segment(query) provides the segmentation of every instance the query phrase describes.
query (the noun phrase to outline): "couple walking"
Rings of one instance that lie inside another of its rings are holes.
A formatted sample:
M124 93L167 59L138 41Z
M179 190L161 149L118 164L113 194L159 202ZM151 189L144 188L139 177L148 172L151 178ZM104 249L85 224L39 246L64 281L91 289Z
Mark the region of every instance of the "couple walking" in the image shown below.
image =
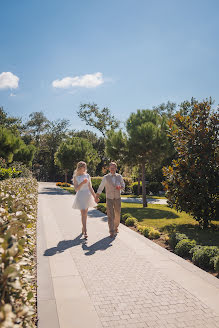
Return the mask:
M109 229L110 237L114 237L118 232L118 227L120 222L121 204L121 190L125 188L125 184L123 179L120 174L116 173L117 167L116 162L111 162L109 165L109 169L110 173L104 176L96 194L93 189L90 176L87 172L87 167L86 163L81 161L77 165L75 172L74 170L73 181L74 187L77 193L76 194L72 208L81 210L82 228L82 233L86 239L87 237L87 215L89 207L94 207L99 200L99 196L105 187L106 192L106 196L107 212Z

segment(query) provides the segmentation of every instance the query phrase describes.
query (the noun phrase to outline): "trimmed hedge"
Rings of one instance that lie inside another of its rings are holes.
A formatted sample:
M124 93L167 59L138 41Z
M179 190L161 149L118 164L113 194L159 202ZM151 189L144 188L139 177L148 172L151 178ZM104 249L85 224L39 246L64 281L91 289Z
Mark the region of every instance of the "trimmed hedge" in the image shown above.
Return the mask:
M125 225L128 226L133 226L137 225L138 221L135 217L128 217L125 221Z
M175 232L171 233L169 237L169 241L168 241L170 245L174 250L178 242L184 239L188 239L188 237L184 234L179 233Z
M196 242L193 240L188 239L184 239L180 241L179 241L176 246L174 252L178 255L182 257L191 257L190 250L196 246Z
M214 258L217 256L219 256L219 249L215 246L202 246L202 247L196 250L193 254L192 261L193 263L201 268L206 269L214 269Z

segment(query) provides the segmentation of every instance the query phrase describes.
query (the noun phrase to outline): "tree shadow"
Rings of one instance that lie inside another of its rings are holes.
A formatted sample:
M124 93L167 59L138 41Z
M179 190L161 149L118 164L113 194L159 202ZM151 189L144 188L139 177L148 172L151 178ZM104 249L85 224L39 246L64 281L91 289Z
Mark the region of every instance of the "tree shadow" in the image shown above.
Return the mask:
M37 193L40 194L55 195L65 194L69 194L69 192L65 190L59 188L49 187L43 187L43 189Z
M43 255L46 256L52 256L58 253L62 253L63 252L67 249L72 247L77 246L82 244L82 245L86 243L86 241L85 239L81 239L82 235L83 234L79 234L75 239L71 240L64 240L59 242L56 247L53 247L46 250L45 251Z
M82 244L82 247L84 251L88 251L84 254L87 256L88 256L92 255L96 253L96 251L103 251L112 246L112 243L114 239L115 241L115 237L111 238L112 237L106 237L98 241L92 245L91 246L87 246L87 244Z
M88 216L92 218L98 217L101 218L102 221L107 222L108 220L107 216L105 216L107 215L103 213L96 209L93 209L88 211Z
M216 246L219 247L219 226L213 225L212 224L209 228L203 229L197 224L181 224L173 225L175 224L171 225L167 225L162 228L163 231L170 233L174 231L186 234L189 239L193 239L200 245L212 246Z

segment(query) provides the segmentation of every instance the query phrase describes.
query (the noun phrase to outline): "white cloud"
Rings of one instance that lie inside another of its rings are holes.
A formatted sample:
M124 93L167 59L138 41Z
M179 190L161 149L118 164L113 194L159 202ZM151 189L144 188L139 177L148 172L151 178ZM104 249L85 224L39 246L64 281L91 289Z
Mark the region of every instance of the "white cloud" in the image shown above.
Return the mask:
M15 97L17 95L13 93L12 94L11 92L10 97Z
M87 74L80 76L70 77L66 77L60 80L55 80L52 82L52 86L55 88L61 88L66 89L72 87L79 87L90 88L94 88L104 83L103 74L99 72L92 74Z
M18 88L19 77L10 72L2 72L0 75L0 89L14 89Z

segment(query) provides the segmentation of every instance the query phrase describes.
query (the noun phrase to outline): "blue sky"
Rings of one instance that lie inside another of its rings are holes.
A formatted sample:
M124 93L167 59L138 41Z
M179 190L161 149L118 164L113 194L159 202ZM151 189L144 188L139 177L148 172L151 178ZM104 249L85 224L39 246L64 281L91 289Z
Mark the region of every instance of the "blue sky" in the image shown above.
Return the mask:
M0 25L0 105L10 114L27 118L31 112L42 110L49 119L65 118L70 120L73 129L81 129L85 127L76 114L80 103L95 102L101 107L108 106L116 117L122 121L138 109L149 108L169 100L178 103L195 96L198 100L211 96L215 99L215 105L219 104L219 67L218 63L219 49L219 0L152 0L82 0L26 0L16 1L8 0L0 2L1 21ZM1 74L8 71L13 74Z

